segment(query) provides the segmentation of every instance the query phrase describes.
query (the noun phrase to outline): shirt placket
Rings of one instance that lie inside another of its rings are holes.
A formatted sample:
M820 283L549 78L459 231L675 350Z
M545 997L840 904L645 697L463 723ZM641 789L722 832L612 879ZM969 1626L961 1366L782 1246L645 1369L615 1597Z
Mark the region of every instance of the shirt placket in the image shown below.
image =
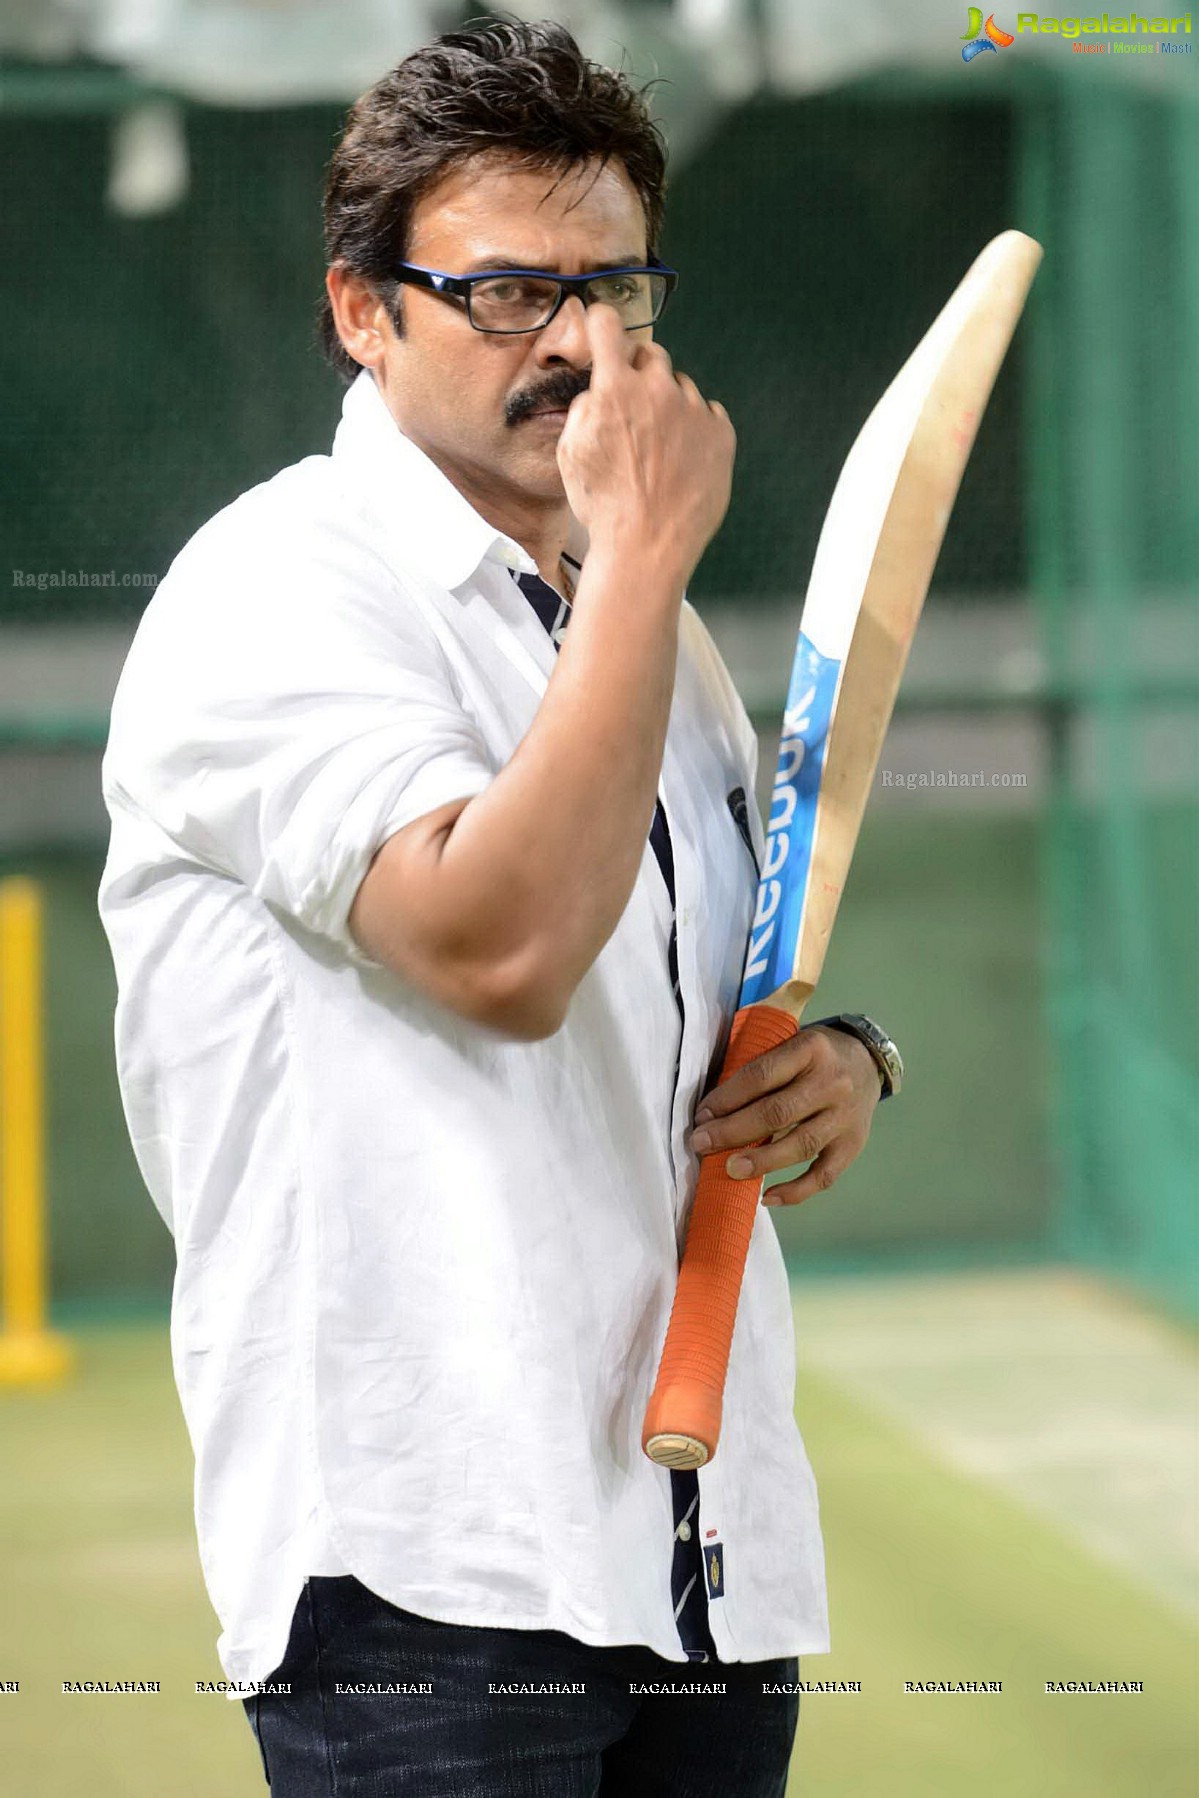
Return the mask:
M671 1584L673 1612L682 1647L690 1661L705 1662L717 1658L709 1627L699 1519L699 1486L696 1471L670 1469L673 1533ZM685 1017L679 977L677 920L673 847L665 811L660 798L656 801L649 839L670 898L671 918L667 955L672 990L679 1017L679 1043L671 1089L671 1114L667 1124L671 1169L677 1182L673 1141L673 1120L683 1048ZM570 616L570 604L537 574L517 573L514 578L558 650Z

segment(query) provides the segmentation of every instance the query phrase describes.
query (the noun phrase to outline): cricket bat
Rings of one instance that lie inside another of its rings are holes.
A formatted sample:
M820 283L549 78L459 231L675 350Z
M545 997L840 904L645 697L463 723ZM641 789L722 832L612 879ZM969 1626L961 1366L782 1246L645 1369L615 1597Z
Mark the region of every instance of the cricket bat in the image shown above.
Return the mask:
M843 464L819 539L803 610L787 699L761 876L739 1002L720 1079L794 1035L818 979L907 655L978 425L1043 252L1034 239L1011 229L987 244L871 413ZM761 1193L761 1179L735 1181L724 1171L727 1149L703 1159L658 1376L644 1421L642 1445L649 1458L666 1467L693 1468L710 1461L718 1446L724 1388L742 1278Z

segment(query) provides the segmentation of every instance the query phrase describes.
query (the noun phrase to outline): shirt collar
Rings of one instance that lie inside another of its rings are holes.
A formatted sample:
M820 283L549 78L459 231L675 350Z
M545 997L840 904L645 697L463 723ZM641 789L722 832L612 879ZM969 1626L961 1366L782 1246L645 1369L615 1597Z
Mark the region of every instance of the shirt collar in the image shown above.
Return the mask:
M497 561L516 572L536 573L536 565L525 549L482 517L427 454L403 434L395 422L369 369L362 370L346 392L332 447L333 461L345 468L386 526L400 562L413 562L440 585L453 590L467 582L485 560ZM587 533L573 516L566 551L581 563L587 548Z

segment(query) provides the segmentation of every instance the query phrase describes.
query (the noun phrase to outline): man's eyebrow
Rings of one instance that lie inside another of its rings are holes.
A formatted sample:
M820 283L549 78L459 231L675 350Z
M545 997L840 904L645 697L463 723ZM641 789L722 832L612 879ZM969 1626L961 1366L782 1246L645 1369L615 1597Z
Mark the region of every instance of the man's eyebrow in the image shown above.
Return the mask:
M464 275L492 271L523 270L555 276L562 272L554 265L524 261L510 257L498 256L476 258L461 271ZM619 258L599 261L590 265L585 273L603 272L623 268L638 268L646 266L645 261L633 254Z

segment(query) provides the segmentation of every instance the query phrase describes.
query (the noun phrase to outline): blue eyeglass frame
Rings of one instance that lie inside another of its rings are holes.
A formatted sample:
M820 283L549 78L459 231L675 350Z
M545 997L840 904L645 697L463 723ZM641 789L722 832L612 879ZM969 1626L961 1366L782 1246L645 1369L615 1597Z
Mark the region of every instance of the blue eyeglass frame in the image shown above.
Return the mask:
M397 263L390 272L397 282L421 287L445 298L463 301L470 327L485 334L524 335L545 329L558 313L568 297L577 294L585 308L588 303L586 289L593 281L625 274L652 274L665 277L666 284L659 309L645 325L623 327L627 330L645 329L660 318L679 280L678 271L651 257L647 263L595 270L577 277L565 277L540 269L509 268L479 271L467 276L459 276L406 263ZM480 326L475 323L471 306L471 290L479 282L513 276L520 276L554 282L559 288L559 295L547 317L536 326L513 329Z

